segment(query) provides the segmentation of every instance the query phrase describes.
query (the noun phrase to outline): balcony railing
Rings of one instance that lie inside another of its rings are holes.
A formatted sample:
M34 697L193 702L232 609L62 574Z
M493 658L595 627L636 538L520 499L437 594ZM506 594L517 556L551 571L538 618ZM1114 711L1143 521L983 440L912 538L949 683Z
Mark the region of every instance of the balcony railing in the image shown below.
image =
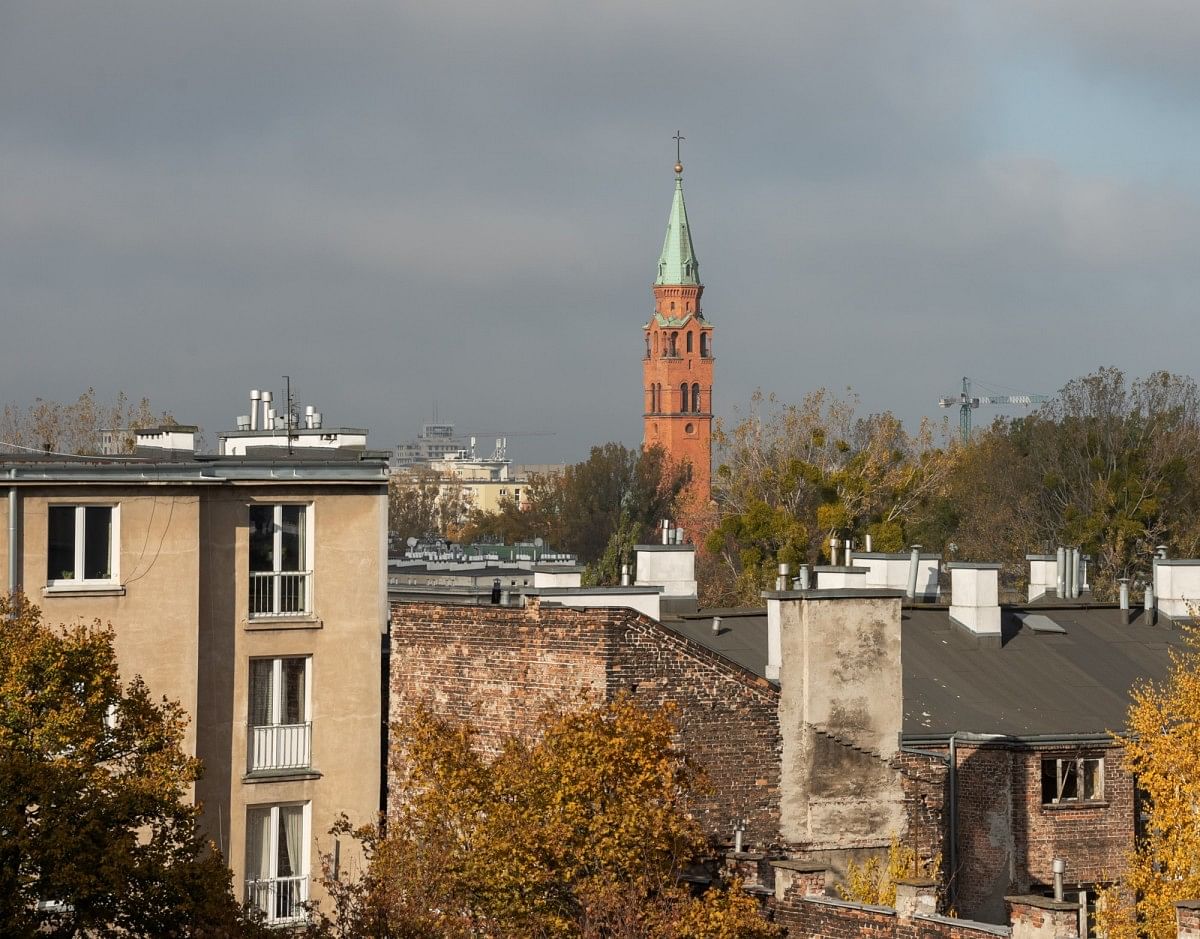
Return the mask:
M308 899L308 878L304 876L246 880L246 901L249 906L262 912L266 925L281 925L302 922L307 918L304 906Z
M311 766L311 721L307 723L251 726L249 743L249 771L303 769Z
M302 615L310 612L310 583L312 571L294 572L250 572L250 617L260 617Z

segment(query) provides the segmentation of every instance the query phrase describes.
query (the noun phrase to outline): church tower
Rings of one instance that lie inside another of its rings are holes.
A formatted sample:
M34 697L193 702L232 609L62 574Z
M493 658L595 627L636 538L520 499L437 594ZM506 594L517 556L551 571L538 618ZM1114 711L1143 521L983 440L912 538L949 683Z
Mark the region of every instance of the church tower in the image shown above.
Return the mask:
M644 383L644 447L660 445L675 459L689 461L692 467L691 497L707 503L711 481L712 380L713 368L712 326L705 318L700 305L703 290L687 217L682 185L683 163L675 163L675 187L666 234L653 287L654 310L645 328Z

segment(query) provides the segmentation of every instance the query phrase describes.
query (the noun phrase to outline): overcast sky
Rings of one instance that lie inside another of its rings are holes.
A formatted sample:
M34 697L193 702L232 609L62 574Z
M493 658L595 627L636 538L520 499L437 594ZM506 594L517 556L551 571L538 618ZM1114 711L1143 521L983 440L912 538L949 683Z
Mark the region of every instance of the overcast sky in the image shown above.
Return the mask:
M105 397L122 388L213 432L231 427L253 387L279 388L290 373L301 404L317 404L329 423L368 427L377 447L411 436L434 410L466 431L507 431L517 461L574 461L603 440L640 443L642 331L671 196L675 129L684 132L685 187L709 318L715 325L717 413L729 416L759 387L791 401L820 386L857 391L865 411L893 410L908 422L939 413L937 397L955 391L963 374L1028 392L1050 392L1101 365L1191 372L1196 366L1200 290L1200 8L1193 0L754 3L660 0L453 2L0 2L0 401L73 398L91 384Z

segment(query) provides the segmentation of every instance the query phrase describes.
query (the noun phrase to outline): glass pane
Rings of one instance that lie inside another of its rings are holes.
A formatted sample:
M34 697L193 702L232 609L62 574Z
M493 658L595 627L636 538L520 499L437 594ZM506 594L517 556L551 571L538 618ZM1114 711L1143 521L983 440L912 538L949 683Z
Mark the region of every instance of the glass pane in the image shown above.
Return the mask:
M1042 804L1049 804L1056 801L1058 784L1057 767L1058 761L1054 759L1043 759L1041 762Z
M1100 769L1101 761L1096 759L1083 760L1083 799L1103 799L1100 780Z
M272 724L271 706L274 663L271 659L257 659L251 661L250 720L252 726L263 726Z
M282 716L281 723L288 724L296 724L303 723L305 719L305 686L306 658L289 658L283 660Z
M48 545L47 580L72 579L76 578L75 565L75 522L76 510L74 506L50 506L48 514Z
M250 570L253 572L273 570L274 542L274 507L254 505L249 508L249 548Z
M111 561L112 507L104 506L90 506L84 509L84 577L88 579L107 579L111 577Z
M270 866L271 857L270 824L271 811L269 807L263 808L248 808L247 813L247 830L246 839L247 847L246 876L248 880L265 879L271 877Z
M1077 760L1059 760L1060 774L1059 790L1058 794L1059 800L1074 800L1078 798L1078 789Z
M282 508L282 520L281 555L279 571L304 571L304 506L286 505Z
M302 828L303 824L303 806L284 806L279 809L280 821L280 829L278 841L278 854L277 869L279 877L299 876L303 873L301 855L303 848Z

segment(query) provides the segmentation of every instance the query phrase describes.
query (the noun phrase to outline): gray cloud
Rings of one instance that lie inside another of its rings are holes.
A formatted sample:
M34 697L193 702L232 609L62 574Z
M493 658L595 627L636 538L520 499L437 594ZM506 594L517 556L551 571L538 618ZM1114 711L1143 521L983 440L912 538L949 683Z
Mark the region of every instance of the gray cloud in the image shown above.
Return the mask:
M434 406L467 429L554 430L556 437L513 440L518 459L578 459L592 442L639 439L640 332L671 191L671 132L684 128L689 206L718 343L718 405L744 401L757 385L794 398L819 385L855 386L869 410L890 408L913 421L965 373L1043 391L1104 363L1187 370L1186 343L1154 344L1160 327L1191 337L1196 279L1191 253L1200 223L1195 196L1128 180L1078 177L1051 153L1006 152L990 141L991 57L1004 50L1062 45L1071 20L1040 17L1030 8L984 30L948 4L767 3L738 8L712 3L292 3L9 5L0 14L0 263L4 400L73 396L88 385L140 394L212 429L229 425L249 386L275 385L286 371L331 420L370 426L378 446L410 434ZM1098 38L1087 40L1087 67L1125 68Z

